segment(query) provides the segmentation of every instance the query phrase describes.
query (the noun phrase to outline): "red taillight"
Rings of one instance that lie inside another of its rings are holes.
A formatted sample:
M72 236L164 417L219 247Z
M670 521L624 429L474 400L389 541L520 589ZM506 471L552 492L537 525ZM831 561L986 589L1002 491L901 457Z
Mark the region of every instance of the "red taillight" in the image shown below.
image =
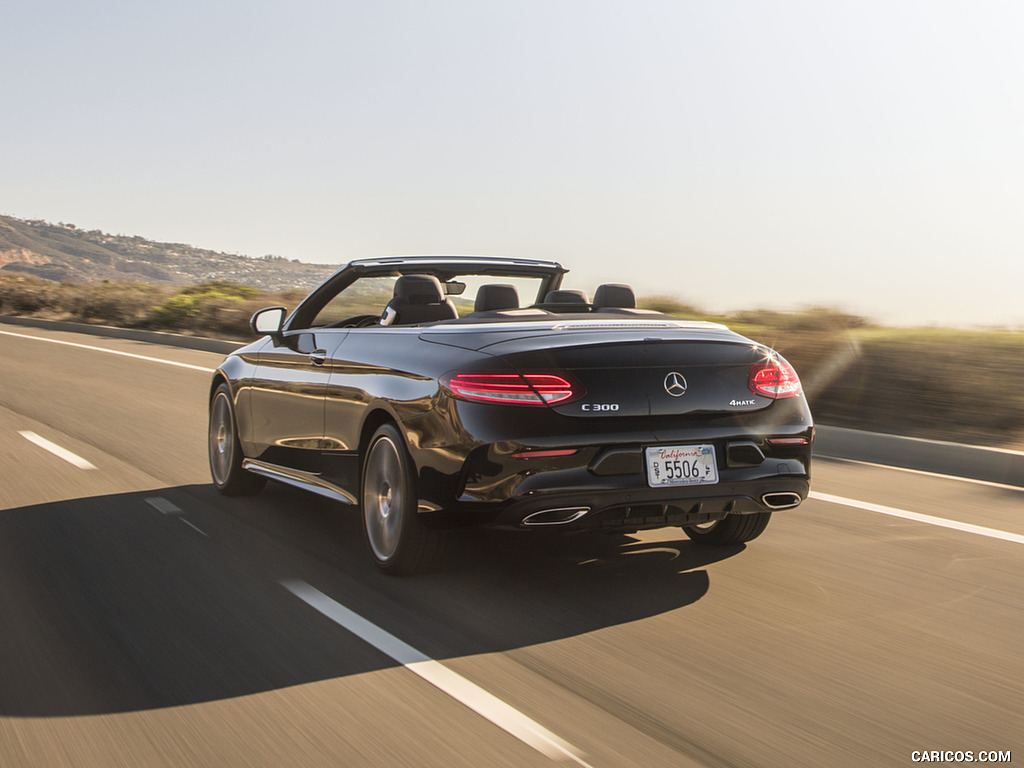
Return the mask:
M551 405L581 396L583 392L581 387L574 385L561 376L541 373L513 374L459 373L444 377L443 382L454 396L469 400L518 405Z
M802 386L795 370L787 361L774 361L768 363L756 364L751 366L748 384L750 390L756 394L774 399L779 399L800 396L802 392Z

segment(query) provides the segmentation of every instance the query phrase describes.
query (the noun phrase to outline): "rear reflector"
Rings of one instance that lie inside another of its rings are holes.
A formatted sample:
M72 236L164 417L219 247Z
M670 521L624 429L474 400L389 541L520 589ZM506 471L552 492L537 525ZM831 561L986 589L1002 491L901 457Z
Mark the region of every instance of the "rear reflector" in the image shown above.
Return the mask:
M517 405L548 405L563 402L583 395L582 387L575 386L560 375L541 373L511 374L468 373L459 373L443 376L442 383L457 397L468 400Z
M809 443L808 438L802 437L795 437L793 438L768 438L767 443L774 446L797 445L805 445Z
M578 449L555 449L551 450L529 450L518 452L511 454L511 458L522 459L549 458L556 457L562 457L574 455L578 453Z
M756 394L774 399L795 397L802 394L802 386L798 376L792 365L782 359L770 362L752 365L750 371L748 382L749 390Z

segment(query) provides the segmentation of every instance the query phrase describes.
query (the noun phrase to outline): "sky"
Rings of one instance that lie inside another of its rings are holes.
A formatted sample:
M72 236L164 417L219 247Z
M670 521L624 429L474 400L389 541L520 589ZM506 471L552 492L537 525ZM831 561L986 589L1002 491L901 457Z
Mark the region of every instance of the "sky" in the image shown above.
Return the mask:
M826 305L891 324L1024 327L1024 3L1014 0L713 0L520 0L333 0L158 2L37 0L6 7L0 56L0 213L237 253L324 262L408 253L477 253L558 260L571 270L565 285L592 291L601 282L630 282L640 295L670 295L712 311Z

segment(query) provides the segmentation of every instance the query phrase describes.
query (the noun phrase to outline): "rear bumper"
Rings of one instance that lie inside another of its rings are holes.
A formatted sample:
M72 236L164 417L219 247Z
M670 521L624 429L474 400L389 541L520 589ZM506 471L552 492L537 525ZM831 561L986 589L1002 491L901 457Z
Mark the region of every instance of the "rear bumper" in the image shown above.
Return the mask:
M728 515L771 511L775 506L763 503L765 494L795 494L800 501L808 495L814 426L804 398L776 401L769 409L750 413L693 415L685 417L570 418L543 408L520 408L447 400L420 418L403 422L412 456L419 470L420 511L426 524L438 527L483 525L530 530L575 530L589 528L628 530L705 522ZM714 445L718 477L718 484L652 488L648 482L645 450L649 447ZM567 512L540 518L554 524L540 526L525 519L539 512L563 509Z
M744 483L707 486L682 493L676 488L672 494L663 489L607 491L593 494L563 493L537 494L530 498L512 502L497 514L490 524L494 527L508 529L587 530L601 530L627 532L671 526L693 525L721 519L730 514L745 514L772 511L761 499L768 494L793 494L801 501L807 497L809 483L806 478L790 477Z
M740 453L728 450L734 440L717 444L719 482L714 484L652 488L648 483L642 445L590 446L565 456L523 458L521 447L506 443L483 446L472 453L464 464L455 499L435 510L421 509L427 524L444 527L474 524L506 529L632 531L670 526L692 525L717 520L731 514L747 514L794 507L808 497L811 444L779 450L754 465L734 466Z

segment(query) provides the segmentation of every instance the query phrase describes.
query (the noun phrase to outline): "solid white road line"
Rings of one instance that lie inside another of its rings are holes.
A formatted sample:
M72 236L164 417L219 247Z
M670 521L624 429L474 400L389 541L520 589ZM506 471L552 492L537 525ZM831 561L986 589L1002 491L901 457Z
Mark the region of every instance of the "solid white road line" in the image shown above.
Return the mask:
M11 336L95 351L178 367L209 373L213 373L215 369L148 356L100 347L18 333L6 331L0 331L0 335Z
M813 458L891 470L942 479L951 480L1006 490L1024 492L1024 486L1007 484L927 471L872 462L842 458L815 453Z
M1006 532L990 528L876 504L818 492L811 490L809 497L818 500L906 519L984 536L1015 543L1024 544L1024 535Z
M97 467L81 457L31 431L19 431L20 435L37 446L64 460L80 469L87 470L93 470Z
M280 582L293 594L321 613L401 664L409 670L523 742L554 760L568 760L583 766L588 766L577 749L503 701L362 617L301 580L291 579Z
M969 444L940 440L906 436L902 436L863 430L855 430L855 431L870 435L886 438L898 438L899 440L918 443L963 448L969 448L981 451L1014 455L1020 456L1024 456L1024 451L1021 450Z

